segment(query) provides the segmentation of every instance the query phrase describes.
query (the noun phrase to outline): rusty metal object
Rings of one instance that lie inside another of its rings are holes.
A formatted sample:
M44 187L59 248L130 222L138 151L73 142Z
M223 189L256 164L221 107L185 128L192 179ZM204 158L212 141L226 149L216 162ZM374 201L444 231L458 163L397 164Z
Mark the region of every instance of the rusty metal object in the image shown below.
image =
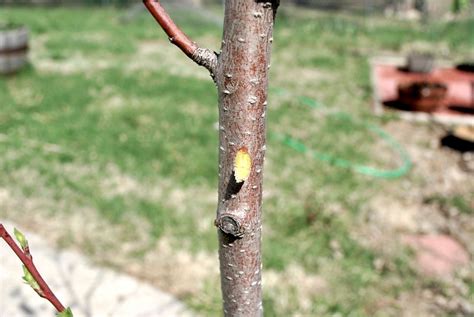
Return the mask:
M398 86L399 101L414 111L431 112L442 106L447 94L447 86L442 83L436 82L416 81L418 82L403 83Z
M27 62L28 42L29 35L26 27L10 25L0 25L0 75L13 74L19 71Z

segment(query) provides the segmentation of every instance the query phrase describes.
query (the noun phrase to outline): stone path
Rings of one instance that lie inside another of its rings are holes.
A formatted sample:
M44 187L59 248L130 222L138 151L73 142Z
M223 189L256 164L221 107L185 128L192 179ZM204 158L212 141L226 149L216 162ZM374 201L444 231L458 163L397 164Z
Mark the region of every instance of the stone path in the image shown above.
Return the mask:
M430 235L411 234L402 236L402 242L415 250L417 267L420 272L426 275L437 278L443 278L451 276L457 270L462 267L467 267L470 262L469 254L462 245L453 238L445 234L428 234Z
M76 252L64 251L57 251L49 246L37 236L28 232L24 232L29 242L34 261L41 274L64 305L71 307L75 317L105 317L109 316L118 317L192 316L182 303L173 297L145 283L126 275L92 265L86 258ZM4 242L0 239L0 317L21 317L26 316L45 317L55 316L55 312L50 303L40 297L27 285L22 282L22 272L21 263ZM2 222L9 232L13 233L13 224Z

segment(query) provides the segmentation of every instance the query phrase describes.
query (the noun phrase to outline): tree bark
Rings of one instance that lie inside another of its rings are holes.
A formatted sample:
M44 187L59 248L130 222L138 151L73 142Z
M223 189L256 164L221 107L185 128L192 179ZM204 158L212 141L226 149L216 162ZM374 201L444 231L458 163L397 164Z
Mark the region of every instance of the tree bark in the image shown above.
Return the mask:
M219 59L216 77L219 97L219 199L216 222L218 226L221 283L225 316L262 316L262 298L261 277L262 273L261 246L262 185L265 148L265 122L267 102L268 73L270 66L270 56L274 15L276 3L248 0L226 1L222 50ZM237 183L234 169L236 154L241 149L247 150L251 160L250 175L244 182Z
M270 68L270 57L274 17L279 4L279 0L226 0L225 5L224 30L220 54L215 54L191 41L176 26L156 1L144 0L146 6L170 38L171 42L176 45L189 57L209 70L218 90L219 102L219 181L217 215L215 223L218 228L220 271L225 316L259 316L263 315L261 278L262 274L261 248L262 212L262 186L265 149L265 122L267 103L268 73Z

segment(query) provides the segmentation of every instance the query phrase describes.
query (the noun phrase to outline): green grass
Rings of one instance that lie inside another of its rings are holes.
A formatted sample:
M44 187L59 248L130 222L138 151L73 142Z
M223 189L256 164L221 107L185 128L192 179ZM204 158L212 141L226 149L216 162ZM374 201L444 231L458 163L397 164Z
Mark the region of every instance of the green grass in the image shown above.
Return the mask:
M34 57L30 66L15 77L0 78L0 187L8 188L24 199L44 199L50 214L75 213L79 207L89 207L112 226L128 226L129 215L137 216L150 226L143 229L152 241L172 236L178 249L197 254L201 252L214 253L217 243L212 221L215 211L213 196L217 182L217 122L216 94L212 82L195 75L199 70L182 55L170 56L155 50L149 56L142 52L144 43L155 41L159 50L165 50L169 45L151 18L144 14L128 23L119 22L123 11L96 8L54 9L21 9L5 8L0 11L0 20L27 24L32 33ZM298 288L265 290L266 316L312 315L369 316L379 300L396 298L401 292L410 290L416 277L409 267L405 255L388 259L390 269L379 272L372 265L380 253L362 245L354 235L356 219L373 193L387 181L367 177L310 158L289 148L271 136L278 133L294 135L312 149L357 163L386 168L378 159L373 147L377 137L367 129L367 124L377 124L389 119L374 118L369 112L371 93L367 58L379 51L396 51L413 41L425 42L434 47L441 43L447 45L454 59L467 56L474 43L471 33L473 20L447 23L436 22L428 26L376 18L282 10L276 24L272 76L272 86L285 88L291 94L271 93L268 120L269 139L265 183L263 256L266 269L281 275L295 262L309 275L324 275L329 286L327 293L308 295L310 308L300 308ZM189 13L177 15L177 22L198 42L212 43L218 48L220 28ZM207 280L201 294L182 296L195 310L204 315L219 315L220 303L217 282ZM467 202L461 197L441 197L439 203L453 205L464 213L469 213ZM154 66L129 70L129 65L145 58ZM323 106L314 108L306 106L301 96L315 99ZM133 182L132 190L119 192L126 182ZM25 215L8 213L8 217L20 221ZM126 180L117 187L110 182L116 178ZM135 253L142 258L149 250L145 248ZM289 303L283 307L279 304L282 297ZM117 237L117 245L127 238ZM78 237L69 237L72 245ZM166 65L171 60L181 64Z
M455 209L462 214L470 215L474 214L473 208L469 204L468 200L469 198L458 195L454 195L450 196L450 195L445 196L441 195L435 195L424 199L427 204L434 203L438 204L442 208L450 208L450 207Z

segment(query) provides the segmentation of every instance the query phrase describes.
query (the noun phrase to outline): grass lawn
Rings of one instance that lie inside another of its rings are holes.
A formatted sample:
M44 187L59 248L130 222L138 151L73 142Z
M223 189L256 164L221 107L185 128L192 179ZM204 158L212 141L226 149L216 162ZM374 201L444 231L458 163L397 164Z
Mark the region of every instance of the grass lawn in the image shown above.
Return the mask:
M0 216L36 230L62 247L78 248L98 262L138 276L176 295L202 316L219 316L221 308L217 258L216 230L212 223L215 215L217 178L217 98L214 86L205 70L197 67L167 41L150 16L143 14L123 23L124 11L98 8L47 9L1 8L0 19L27 25L31 31L31 64L17 76L0 78ZM373 241L372 233L381 228L367 220L371 201L376 197L400 199L403 192L422 189L426 181L419 161L410 174L391 180L370 177L313 158L282 143L279 135L292 135L313 150L349 161L382 169L396 168L400 163L392 149L384 145L367 125L397 128L401 123L396 116L374 117L370 112L371 93L368 58L375 55L404 53L416 47L432 48L437 56L458 61L472 54L474 21L468 20L422 25L417 23L343 14L324 13L283 8L277 17L272 65L268 126L269 138L265 170L263 247L265 314L271 316L399 316L405 313L426 317L434 306L439 316L448 316L452 311L418 298L426 289L449 298L467 299L473 295L473 288L463 293L449 293L455 283L423 278L412 268L412 254L396 241L400 230L384 231L384 241ZM221 28L199 15L173 10L176 21L192 38L203 46L219 49ZM472 216L468 193L474 190L472 184L436 194L434 201L460 209L463 216ZM397 138L413 152L430 147L425 142ZM409 131L430 131L430 126L412 124ZM456 279L463 286L473 282L470 276ZM469 178L463 175L460 184Z

